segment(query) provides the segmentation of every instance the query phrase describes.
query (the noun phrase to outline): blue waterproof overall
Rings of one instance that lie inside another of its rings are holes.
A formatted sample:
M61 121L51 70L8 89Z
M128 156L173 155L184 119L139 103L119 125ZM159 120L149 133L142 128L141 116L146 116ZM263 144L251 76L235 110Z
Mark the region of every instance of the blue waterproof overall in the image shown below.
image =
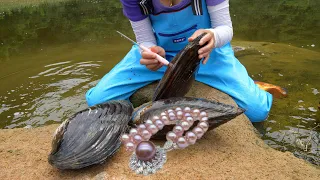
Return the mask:
M240 107L246 110L245 114L253 122L257 122L265 120L271 108L272 102L272 94L260 89L255 85L253 80L249 77L245 68L234 55L231 45L228 43L220 48L216 48L211 52L209 60L205 65L201 64L195 80L204 83L230 95ZM119 64L118 64L107 74L102 78L98 84L86 93L86 97L89 107L110 100L128 100L131 95L139 89L153 82L161 79L166 69L165 65L157 71L151 71L144 65L140 64L141 55L138 47L134 45L132 48ZM203 15L197 16L192 13L192 7L188 6L180 11L168 13L163 13L156 15L149 15L156 36L157 44L166 50L166 59L170 61L179 51L187 45L189 37L198 29L202 29L211 28L210 19L206 6L205 0L202 1Z

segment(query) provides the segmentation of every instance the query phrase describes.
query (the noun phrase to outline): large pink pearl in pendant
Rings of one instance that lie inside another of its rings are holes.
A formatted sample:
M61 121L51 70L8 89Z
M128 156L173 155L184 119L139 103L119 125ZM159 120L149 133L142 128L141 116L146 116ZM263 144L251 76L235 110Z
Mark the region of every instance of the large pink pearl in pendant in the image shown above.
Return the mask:
M154 158L156 154L156 148L154 144L152 142L148 141L143 141L139 143L136 148L135 152L138 159L144 161L149 161L153 159L151 158Z

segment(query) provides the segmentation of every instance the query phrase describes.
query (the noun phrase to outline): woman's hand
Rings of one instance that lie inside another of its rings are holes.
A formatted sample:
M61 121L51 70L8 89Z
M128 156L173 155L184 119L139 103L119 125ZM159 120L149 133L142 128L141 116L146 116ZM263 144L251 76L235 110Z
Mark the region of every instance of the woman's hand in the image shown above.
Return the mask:
M153 52L155 52L153 53L151 53L146 51L142 51L141 56L142 54L142 58L140 60L140 64L145 65L150 70L155 71L162 67L164 65L156 59L156 55L154 54L155 53L161 55L159 56L165 57L165 51L162 47L158 46L154 46L149 49Z
M204 64L208 61L210 54L214 47L215 42L214 41L214 33L212 31L203 29L198 29L200 30L195 31L193 35L190 37L188 39L189 42L192 41L200 35L205 32L208 33L203 37L202 37L199 43L201 45L207 43L207 45L198 50L199 57L200 59L205 57L205 58L202 63Z

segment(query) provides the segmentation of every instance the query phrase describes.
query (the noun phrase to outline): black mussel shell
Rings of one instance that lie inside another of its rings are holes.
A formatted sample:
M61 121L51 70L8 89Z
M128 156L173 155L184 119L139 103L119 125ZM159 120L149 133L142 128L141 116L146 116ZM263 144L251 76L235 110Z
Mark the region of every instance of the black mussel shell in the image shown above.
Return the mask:
M64 122L57 129L52 142L52 150L48 159L50 164L59 169L78 169L92 165L102 163L115 153L119 148L121 143L120 140L121 135L126 131L133 111L133 107L131 103L127 101L109 101L109 102L80 111Z
M140 124L145 122L146 120L151 119L155 116L160 117L161 112L179 107L183 109L186 107L190 107L192 109L197 109L207 112L208 116L209 130L216 128L225 123L233 119L244 112L244 110L238 107L210 100L200 98L188 97L173 97L171 98L155 101L146 105L134 112L133 119L134 124ZM166 133L172 131L173 125L166 125L164 128L152 137L154 139L165 139ZM191 129L197 124L195 123Z
M193 81L198 70L201 59L199 59L198 50L205 45L200 46L199 43L200 39L207 33L203 33L191 42L175 56L171 63L171 65L167 67L167 69L164 75L160 81L156 89L154 94L153 101L170 98L171 97L181 97L185 95L190 89Z

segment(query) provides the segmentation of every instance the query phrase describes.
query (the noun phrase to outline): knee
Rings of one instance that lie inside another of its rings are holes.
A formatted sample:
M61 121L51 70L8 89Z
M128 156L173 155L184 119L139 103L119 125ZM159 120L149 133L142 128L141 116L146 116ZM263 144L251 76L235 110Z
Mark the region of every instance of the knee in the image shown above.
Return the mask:
M254 109L255 110L251 109L247 109L249 110L246 110L244 114L246 115L251 122L261 122L267 119L268 115L269 115L270 109L258 109L260 110Z
M271 109L272 103L272 96L270 95L268 95L266 99L263 101L258 101L250 103L251 104L243 108L247 110L245 112L244 114L248 117L251 122L261 122L267 119L268 116Z
M95 88L94 87L90 89L89 89L86 94L87 95L85 95L88 106L92 106L103 103L104 101L103 102L103 97L102 97L98 94L95 92Z
M94 87L87 91L86 96L87 105L92 106L99 104L104 103L111 100L128 100L130 96L131 96L133 92L127 92L122 90L118 88L111 88L113 87L105 88Z

